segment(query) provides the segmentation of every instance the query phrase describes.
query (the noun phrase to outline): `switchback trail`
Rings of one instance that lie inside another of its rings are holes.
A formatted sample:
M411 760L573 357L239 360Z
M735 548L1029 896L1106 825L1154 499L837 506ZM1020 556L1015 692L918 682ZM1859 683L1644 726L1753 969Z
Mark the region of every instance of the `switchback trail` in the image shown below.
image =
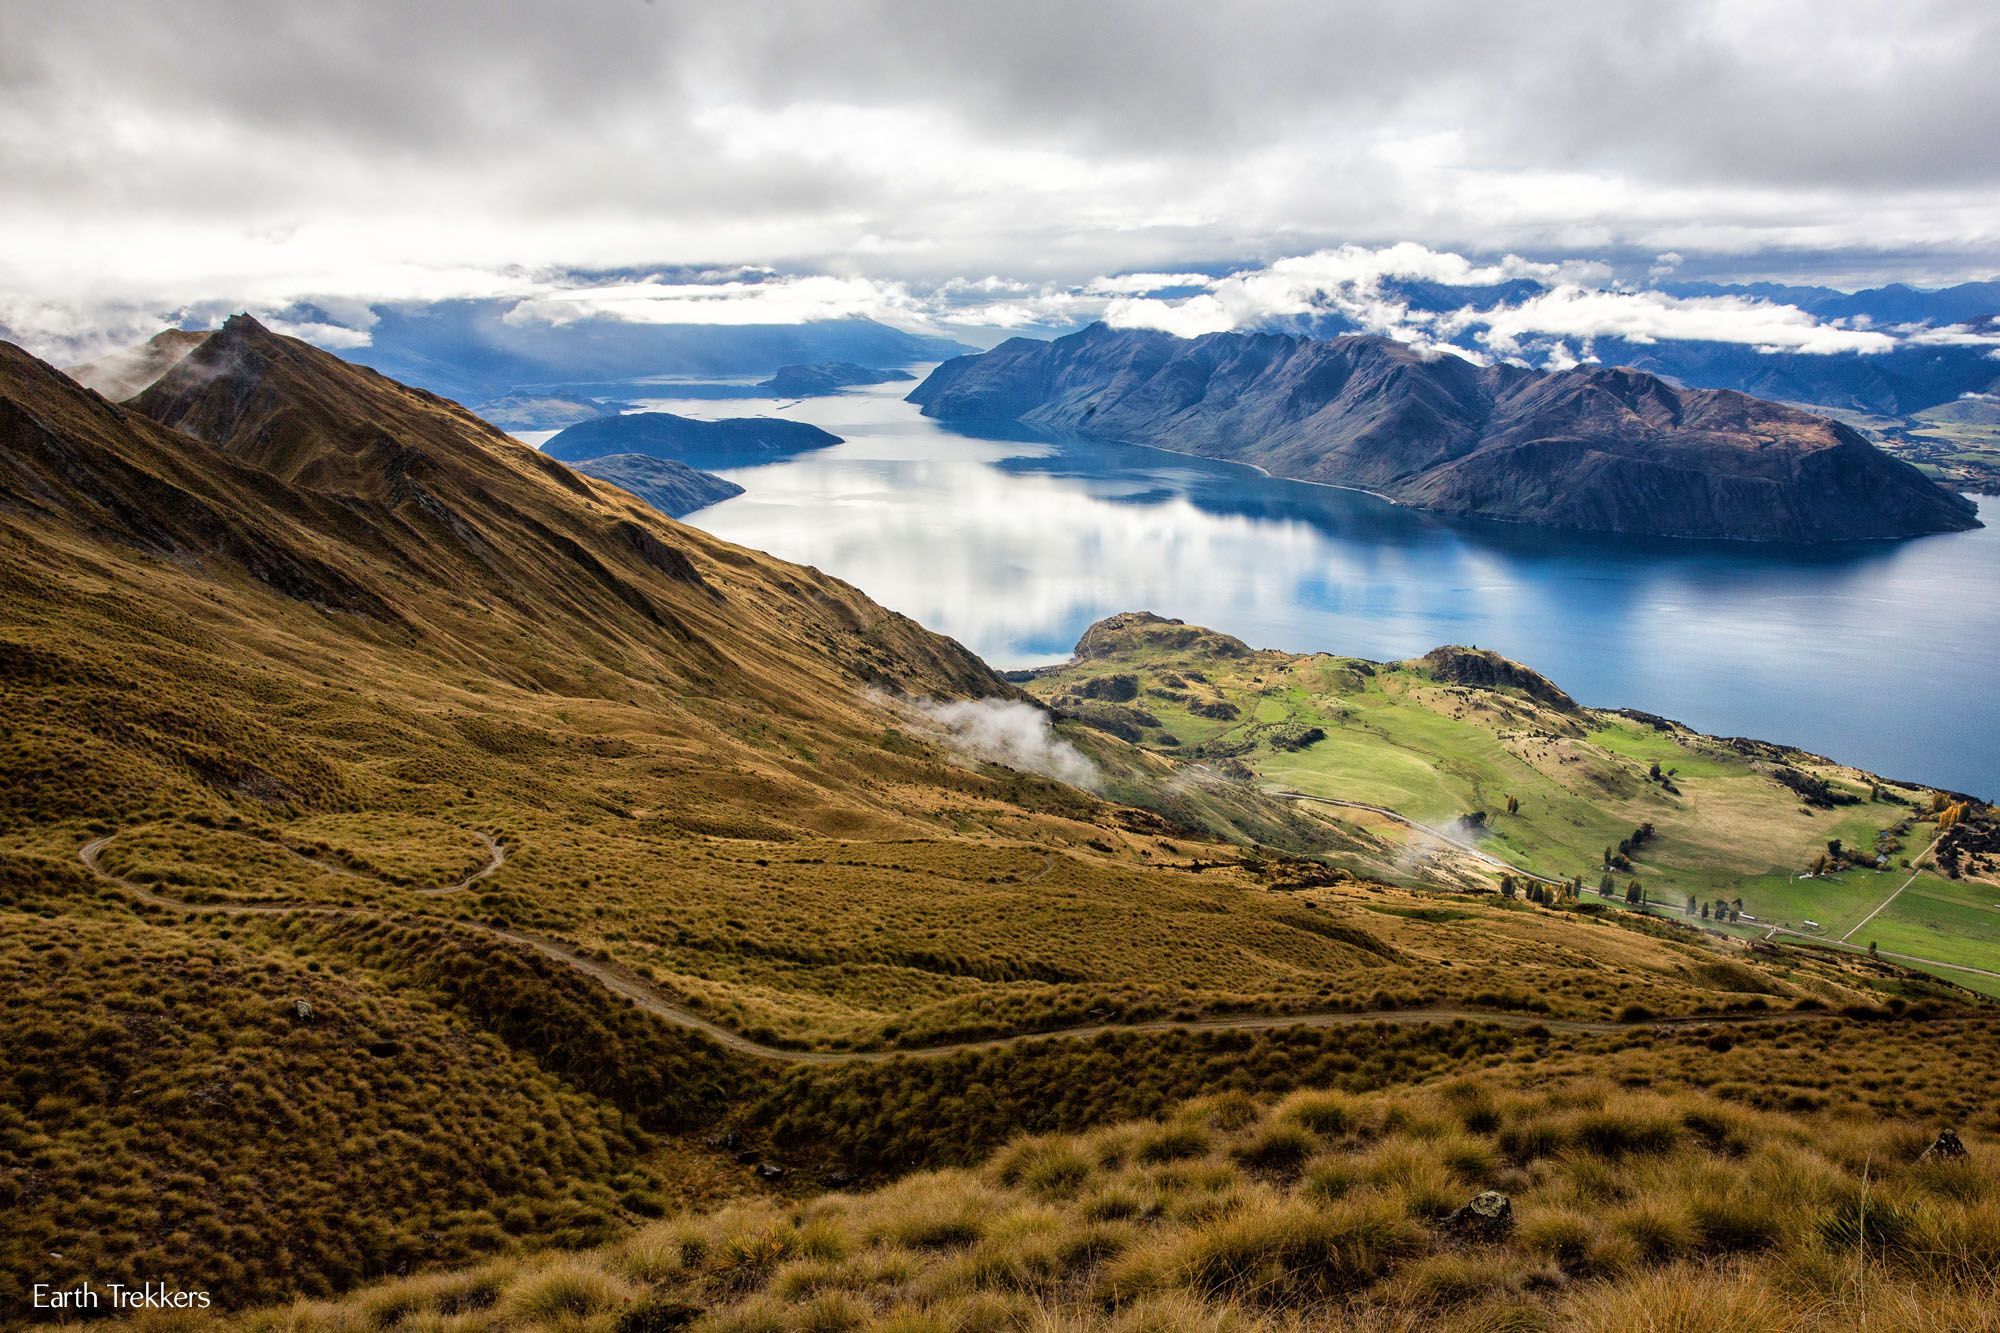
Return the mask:
M859 1051L804 1050L770 1045L753 1039L682 1006L632 970L552 936L460 918L431 916L362 906L268 901L201 903L166 896L102 867L101 855L116 833L88 841L79 851L80 860L92 872L142 904L165 910L240 917L286 915L384 919L454 927L525 947L574 970L656 1018L699 1033L728 1050L761 1059L811 1066L874 1064L900 1059L938 1059L958 1054L1056 1040L1085 1040L1105 1035L1180 1032L1246 1032L1361 1027L1472 1024L1573 1035L1602 1035L1629 1031L1830 1021L1839 1016L1823 1012L1763 1012L1622 1020L1559 1019L1523 1013L1452 1008L1424 1008L1233 1015L1206 1018L1113 1021L914 1047ZM504 845L481 834L489 849L489 865L451 888L462 889L498 870L505 858Z

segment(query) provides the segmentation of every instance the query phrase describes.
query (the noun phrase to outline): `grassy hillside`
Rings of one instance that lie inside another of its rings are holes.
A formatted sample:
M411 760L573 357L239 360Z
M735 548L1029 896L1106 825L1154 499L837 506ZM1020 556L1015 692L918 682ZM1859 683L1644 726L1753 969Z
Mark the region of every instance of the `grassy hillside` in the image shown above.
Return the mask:
M0 947L15 1004L0 1049L0 1295L11 1321L29 1284L187 1276L232 1310L500 1254L597 1243L685 1207L798 1207L822 1190L978 1161L1025 1129L1079 1132L1216 1092L1395 1088L1474 1068L1511 1077L1583 1041L1681 1041L1653 1017L1716 1016L1706 1041L1785 1052L1797 1031L1956 1021L1969 996L1869 957L1777 956L1656 922L1455 893L1470 868L1398 866L1394 829L1343 827L1199 760L1050 720L972 656L828 577L714 540L506 439L453 406L235 320L129 405L110 404L11 347L0 355Z
M1451 1072L1384 1092L1302 1091L1270 1098L1232 1090L1185 1102L1170 1114L1088 1132L1018 1139L974 1169L915 1175L876 1192L689 1212L586 1255L547 1254L369 1289L342 1303L300 1305L242 1319L241 1328L368 1329L406 1326L750 1329L969 1328L1259 1329L1428 1327L1699 1330L1989 1327L2000 1274L2000 1174L1994 1156L2000 1121L1987 1106L1980 1072L2000 1034L1984 1020L1934 1024L1926 1051L1879 1027L1822 1033L1749 1049L1702 1036L1544 1051L1540 1064ZM1924 1159L1939 1122L1967 1120L1965 1159ZM1505 1219L1486 1226L1460 1212L1487 1190L1505 1196ZM1876 1076L1829 1091L1861 1068Z
M1749 740L1710 738L1658 717L1581 708L1551 682L1492 653L1452 647L1404 664L1254 650L1227 636L1146 615L1104 621L1086 635L1072 664L1037 673L1027 687L1083 724L1111 729L1148 748L1253 780L1264 788L1384 808L1533 875L1584 882L1586 900L1622 903L1635 880L1654 909L1749 938L1779 926L1837 942L1904 886L1939 833L1936 813L1957 798L1885 780L1823 758ZM1974 868L1959 882L1924 872L1849 944L2000 973L2000 884ZM1409 872L1436 874L1435 860L1494 886L1507 868L1469 860L1458 847L1373 811L1338 811L1378 836L1401 840ZM1981 990L1999 978L1944 967L1940 973ZM1734 919L1703 916L1700 905L1725 901Z

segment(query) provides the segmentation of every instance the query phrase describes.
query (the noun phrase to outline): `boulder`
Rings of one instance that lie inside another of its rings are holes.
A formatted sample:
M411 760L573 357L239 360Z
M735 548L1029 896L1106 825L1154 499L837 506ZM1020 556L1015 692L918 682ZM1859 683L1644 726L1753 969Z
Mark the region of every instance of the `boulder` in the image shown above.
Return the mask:
M1448 1229L1467 1238L1480 1241L1498 1241L1510 1234L1514 1225L1514 1216L1510 1197L1497 1191L1486 1190L1452 1213L1445 1221Z

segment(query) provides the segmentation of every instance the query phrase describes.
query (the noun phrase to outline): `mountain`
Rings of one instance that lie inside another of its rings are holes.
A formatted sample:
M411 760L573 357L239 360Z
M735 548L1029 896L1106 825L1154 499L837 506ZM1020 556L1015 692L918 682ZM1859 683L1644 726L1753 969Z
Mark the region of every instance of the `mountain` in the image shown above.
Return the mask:
M838 444L841 438L807 423L770 418L733 418L707 422L658 411L597 418L566 428L544 443L543 452L549 457L567 461L624 453L671 460L704 469L751 466Z
M1691 386L1735 390L1766 398L1890 416L1907 416L2000 383L2000 366L1988 354L1989 346L1904 343L1884 353L1813 354L1764 350L1742 344L1684 340L1638 342L1600 336L1590 346L1601 362L1643 369Z
M1508 365L1481 367L1451 355L1430 356L1388 339L1361 335L1321 340L1282 335L1215 334L1196 339L1098 325L1049 343L1016 338L985 354L942 363L910 396L929 416L956 422L1018 422L1049 431L1162 447L1252 464L1280 477L1372 490L1401 503L1449 514L1603 532L1804 543L1901 537L1977 526L1975 506L1885 455L1852 430L1809 413L1732 392L1679 389L1646 372L1598 367L1546 374Z
M204 331L171 328L162 331L143 343L67 369L67 373L76 381L114 401L131 397L161 377L208 336Z
M775 375L760 383L759 387L787 397L819 396L835 392L842 388L915 379L909 372L895 369L874 369L849 362L825 362L812 365L793 365L781 367Z
M908 333L867 319L847 318L783 325L682 325L641 323L593 315L557 323L521 317L513 300L463 300L431 303L391 304L374 307L368 345L341 352L346 359L384 371L398 380L467 403L490 401L510 394L565 386L616 389L619 397L636 382L771 374L781 366L841 361L876 367L934 361L972 349L949 339ZM303 307L291 313L304 320L325 315Z
M743 486L672 460L627 453L571 462L573 470L625 489L671 517L679 517L744 492Z
M1883 1104L1900 1119L1867 1144L1875 1201L1903 1184L1880 1164L1914 1125L1976 1121L1992 1047L1957 991L1880 958L1785 946L1777 959L1682 926L1477 892L1484 870L1431 879L1402 863L1385 827L1273 796L1217 759L1192 762L1053 716L965 651L831 577L706 535L501 433L457 405L235 318L134 399L114 404L17 348L0 344L0 1048L0 1291L166 1281L205 1288L220 1311L277 1303L302 1327L397 1323L680 1327L694 1307L740 1323L859 1327L901 1316L776 1277L801 1262L893 1262L915 1322L979 1323L1058 1274L1111 1291L1110 1257L1147 1243L1144 1200L1086 1204L1109 1230L1056 1256L1041 1214L1009 1210L1023 1254L984 1248L996 1198L971 1171L921 1180L893 1234L829 1219L889 1176L978 1162L1017 1135L1146 1120L1119 1161L1180 1184L1269 1192L1317 1147L1238 1145L1205 1127L1253 1125L1257 1101L1317 1088L1312 1133L1348 1134L1340 1091L1437 1083L1455 1170L1383 1216L1399 1264L1460 1258L1427 1228L1477 1176L1523 1191L1573 1143L1762 1180L1713 1146L1761 1114ZM1506 718L1482 743L1561 763L1536 727L1584 725L1516 670L1466 658L1426 666L1424 743ZM1554 1120L1541 1106L1489 1118L1480 1100L1587 1052L1622 1058L1617 1083L1672 1085L1689 1103L1605 1106L1601 1077ZM990 1168L1022 1189L1081 1198L1106 1156L1029 1149ZM657 1221L685 1230L612 1273L577 1256ZM1988 833L1983 813L1930 801L1879 813ZM1825 1062L1822 1032L1868 1073L1899 1049L1896 1079L1843 1078ZM1912 1255L1969 1253L1924 1204ZM1807 766L1798 801L1853 794L1832 766ZM1557 1261L1539 1248L1495 1279L1522 1293ZM1663 799L1656 783L1602 794L1636 818ZM1864 823L1845 805L1812 833L1855 838ZM1206 1193L1174 1216L1238 1226ZM1490 755L1443 780L1490 790ZM1358 876L1328 855L1395 868L1396 884ZM1578 1196L1568 1181L1523 1198L1524 1212ZM734 1309L771 1287L811 1306ZM1648 726L1599 747L1676 744ZM1238 700L1264 688L1252 675L1216 678ZM354 1312L326 1300L383 1280ZM1813 1143L1821 1123L1777 1127Z
M1659 287L1670 294L1685 297L1740 296L1792 305L1824 320L1861 318L1878 325L1926 324L1943 327L2000 313L2000 277L1929 289L1898 283L1850 292L1832 288L1768 283L1724 284L1705 282L1670 282Z

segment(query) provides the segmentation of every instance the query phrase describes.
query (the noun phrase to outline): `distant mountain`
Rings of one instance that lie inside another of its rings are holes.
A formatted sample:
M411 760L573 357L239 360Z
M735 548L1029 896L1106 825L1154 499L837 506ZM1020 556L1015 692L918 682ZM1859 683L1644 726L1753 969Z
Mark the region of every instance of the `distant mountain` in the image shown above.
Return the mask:
M1775 400L1809 403L1888 416L1908 416L1966 393L1992 390L2000 378L1991 345L1903 342L1887 352L1815 354L1764 350L1742 343L1665 339L1638 342L1600 334L1587 340L1588 353L1598 364L1640 367L1693 387L1732 389ZM1687 299L1729 297L1794 306L1816 318L1881 329L1920 326L1934 330L1971 326L2000 313L2000 278L1931 290L1897 284L1850 293L1829 287L1772 283L1727 284L1699 281L1663 282L1652 290ZM1494 284L1453 284L1390 277L1379 284L1378 297L1419 312L1487 311L1524 302L1544 293L1543 284L1523 278ZM1364 331L1360 323L1338 309L1326 309L1262 320L1254 330L1326 338ZM1476 351L1476 321L1453 340Z
M792 365L783 367L772 377L760 383L759 387L787 397L804 397L825 395L846 387L869 385L915 379L911 373L897 369L875 369L848 362L825 362L812 365Z
M1762 397L1892 416L1910 415L1970 392L1983 392L2000 382L2000 363L1990 358L1990 347L1906 343L1886 352L1819 354L1768 352L1738 343L1669 340L1644 343L1599 337L1591 348L1602 363L1634 366L1697 387L1732 389Z
M669 516L677 518L744 492L743 486L676 461L637 454L616 454L571 462L572 469L629 491Z
M943 363L910 396L929 416L964 422L1019 422L1050 431L1161 447L1253 464L1279 476L1371 490L1405 504L1451 514L1618 533L1796 542L1891 538L1977 526L1975 506L1886 455L1850 429L1809 413L1732 392L1680 389L1640 370L1592 368L1548 374L1506 365L1482 367L1449 355L1429 357L1393 340L1362 335L1320 340L1282 335L1216 334L1188 341L1163 333L1096 326L1050 343L1016 338L985 354Z
M1862 318L1877 324L1923 324L1946 326L2000 313L2000 277L1927 290L1899 283L1853 292L1818 286L1793 286L1773 283L1731 284L1684 282L1662 284L1660 289L1673 295L1689 297L1734 295L1793 305L1825 320Z
M157 380L209 336L207 331L173 329L162 330L146 342L67 369L66 373L76 381L114 401L121 401L139 392Z
M861 318L826 320L790 325L666 325L593 317L557 324L511 317L516 303L505 301L452 301L430 304L377 306L368 345L339 353L346 359L381 370L395 379L467 403L483 402L521 391L581 386L628 386L635 382L674 377L765 376L784 366L842 361L872 366L934 361L974 350L953 340L912 334Z
M542 448L547 456L565 461L596 458L616 454L638 454L705 469L749 466L770 462L842 442L839 437L810 424L770 418L735 418L707 422L667 413L650 412L598 418L569 427L547 441Z
M631 405L616 399L593 398L558 392L519 392L468 405L481 418L505 430L527 430L558 429L583 421L628 410Z

